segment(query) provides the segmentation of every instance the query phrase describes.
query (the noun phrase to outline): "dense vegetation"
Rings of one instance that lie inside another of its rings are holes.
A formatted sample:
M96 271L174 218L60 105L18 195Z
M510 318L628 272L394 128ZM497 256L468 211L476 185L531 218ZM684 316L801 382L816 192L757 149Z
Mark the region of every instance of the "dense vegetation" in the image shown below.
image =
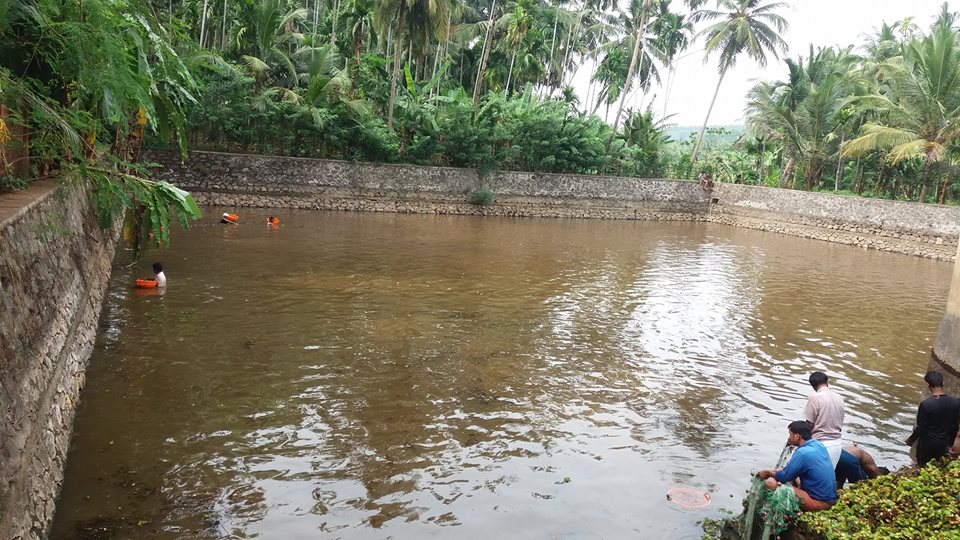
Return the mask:
M960 461L954 460L945 465L932 465L855 484L841 491L837 504L827 511L804 514L799 521L810 531L829 539L924 539L929 538L960 539Z
M854 192L924 201L933 193L941 204L955 191L951 183L960 161L956 139L960 132L960 47L957 30L957 15L944 4L938 18L926 32L908 21L883 26L859 48L811 48L806 56L787 61L788 77L783 81L757 83L748 96L747 124L753 139L742 144L742 150L752 154L759 147L756 176L776 185L812 189L847 189Z
M757 84L746 98L747 128L730 144L730 131L704 126L696 136L674 142L666 135L667 121L647 106L634 111L629 105L661 88L668 97L677 58L701 39L708 56L719 59L720 80L737 61L766 63L784 53L785 3L756 0L575 0L567 3L542 0L172 0L145 3L122 0L7 0L0 5L0 149L0 184L16 188L25 178L64 173L96 183L105 210L142 203L158 232L171 214L184 219L195 212L190 199L170 186L150 183L137 165L142 140L161 145L360 160L594 174L692 176L709 168L718 180L815 190L832 190L903 199L948 201L954 198L960 102L960 47L956 15L946 6L928 29L906 21L883 25L859 47L811 48L806 55L786 60L786 78ZM578 95L570 85L578 69L590 69L589 87Z
M92 183L102 226L109 226L119 208L134 208L144 231L153 231L158 242L167 240L170 218L175 215L185 227L189 217L199 217L199 209L187 193L171 185L147 181L144 170L136 164L148 120L156 133L165 140L182 139L187 110L195 101L196 86L189 67L167 38L162 26L147 5L119 0L90 0L83 2L52 0L8 0L0 3L0 185L15 186L27 179L57 174L65 179Z

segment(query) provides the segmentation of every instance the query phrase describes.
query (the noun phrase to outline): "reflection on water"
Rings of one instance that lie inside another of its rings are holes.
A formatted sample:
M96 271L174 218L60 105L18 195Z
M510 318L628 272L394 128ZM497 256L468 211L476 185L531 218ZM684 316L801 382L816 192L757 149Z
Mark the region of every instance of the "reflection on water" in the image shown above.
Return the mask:
M279 216L283 226L271 230L253 212L238 226L205 223L175 234L170 250L148 254L142 269L117 267L77 423L52 538L422 538L699 538L698 520L737 509L751 469L773 464L783 444L786 422L801 417L809 371L826 370L848 404L847 438L868 447L882 465L899 466L909 461L898 442L908 433L931 343L943 308L951 267L942 263L706 224L540 220L262 211ZM170 284L164 296L139 296L128 283L155 258L163 261ZM665 493L676 484L712 491L714 504L706 510L684 511L667 504Z

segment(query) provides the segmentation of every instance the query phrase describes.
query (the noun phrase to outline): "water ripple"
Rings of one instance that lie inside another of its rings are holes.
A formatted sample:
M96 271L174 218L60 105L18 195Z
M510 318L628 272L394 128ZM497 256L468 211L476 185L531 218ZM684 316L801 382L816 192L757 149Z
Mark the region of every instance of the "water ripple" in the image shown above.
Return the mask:
M847 402L846 436L866 446L886 466L908 461L898 442L908 432L950 275L950 265L705 224L459 218L276 211L285 226L277 232L246 225L226 230L212 225L176 233L171 250L147 256L164 260L171 284L165 296L137 297L127 286L136 271L117 267L78 419L53 538L70 538L93 522L122 537L283 538L488 537L533 538L699 537L698 519L737 509L750 470L773 463L783 442L787 422L801 417L810 370L826 370ZM665 491L678 483L713 492L714 507L698 512L679 511L665 503Z

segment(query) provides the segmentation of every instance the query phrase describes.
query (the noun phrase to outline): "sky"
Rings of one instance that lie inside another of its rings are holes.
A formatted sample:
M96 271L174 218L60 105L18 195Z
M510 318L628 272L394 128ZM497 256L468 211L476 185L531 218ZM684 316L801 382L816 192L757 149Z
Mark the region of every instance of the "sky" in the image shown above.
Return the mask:
M811 42L814 46L862 44L864 34L870 33L884 22L890 23L909 17L925 32L938 12L943 0L787 0L790 7L780 13L789 21L790 27L783 36L790 49L786 53L788 57L807 56ZM667 102L668 123L678 125L702 125L719 77L715 60L711 58L705 65L702 40L697 40L677 63L676 74ZM780 60L770 57L764 69L745 56L741 57L723 80L710 120L710 125L742 124L747 92L759 80L780 80L787 76L782 54ZM663 88L654 87L649 94L628 101L626 107L645 107L653 95L653 109L657 118L663 114L665 92ZM593 66L583 65L574 78L574 86L583 102ZM960 3L953 0L950 7L954 10L960 9ZM611 120L617 109L615 104L610 111ZM665 83L666 73L661 73ZM597 113L603 114L603 107Z

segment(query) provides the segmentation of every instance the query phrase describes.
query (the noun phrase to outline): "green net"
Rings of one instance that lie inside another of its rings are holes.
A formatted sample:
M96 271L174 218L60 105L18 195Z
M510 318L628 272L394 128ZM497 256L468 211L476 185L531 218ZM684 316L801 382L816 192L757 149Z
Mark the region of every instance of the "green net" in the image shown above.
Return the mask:
M763 505L759 516L770 529L774 535L778 535L790 527L800 515L800 502L790 485L781 485L775 490L763 490Z

